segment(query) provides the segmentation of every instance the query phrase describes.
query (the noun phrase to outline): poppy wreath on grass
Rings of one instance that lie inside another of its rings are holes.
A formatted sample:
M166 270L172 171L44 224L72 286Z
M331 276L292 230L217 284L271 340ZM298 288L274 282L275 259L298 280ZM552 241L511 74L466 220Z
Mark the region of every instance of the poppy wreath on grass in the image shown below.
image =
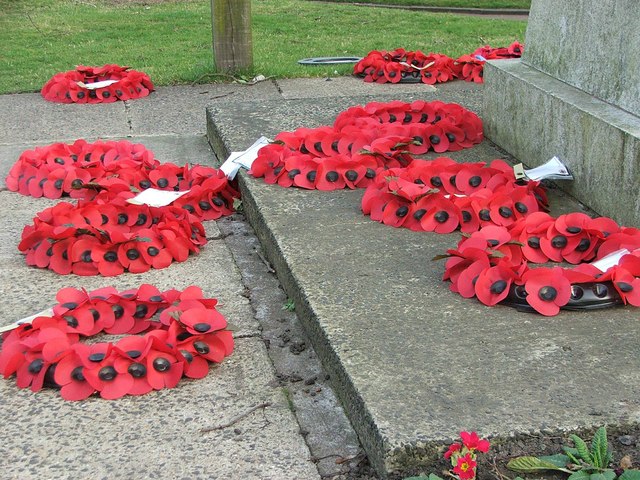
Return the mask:
M79 200L76 204L61 202L37 214L33 224L24 227L18 249L25 254L27 265L50 269L59 274L95 275L112 276L128 271L132 273L142 273L154 268L165 268L175 261L184 262L190 254L199 252L199 247L207 243L203 225L185 209L175 206L153 207L146 205L135 205L126 201L135 195L129 191L120 193L104 190L91 200Z
M354 66L354 75L363 77L365 82L388 83L418 83L433 84L446 82L456 79L462 79L469 82L482 83L484 63L488 60L496 59L519 58L522 54L524 46L516 41L508 47L492 48L488 46L478 48L471 54L464 55L456 59L441 54L433 53L426 54L420 51L407 51L401 48L391 51L371 51Z
M571 213L555 218L544 212L535 212L507 226L488 225L462 239L456 249L449 249L443 258L447 258L443 280L450 280L450 289L466 298L475 297L486 306L502 303L524 309L534 310L546 316L556 315L560 309L580 309L601 308L619 304L640 305L640 229L620 226L612 219L604 217L592 218L582 213ZM563 262L577 265L573 269L559 266L530 268L530 263ZM614 255L617 260L610 265L600 263Z
M362 200L362 212L373 220L395 227L402 227L417 231L434 231L438 233L449 233L459 228L463 232L473 232L487 225L497 225L508 226L530 214L547 208L547 197L539 182L520 183L516 181L512 166L501 160L495 160L488 165L482 162L460 164L447 157L440 157L433 160L414 160L405 168L392 168L379 173L366 190Z
M410 154L422 154L432 151L440 153L468 148L483 141L482 121L476 114L455 103L416 101L409 103L394 101L385 103L372 102L363 106L352 107L340 113L332 125L315 128L301 128L291 132L281 132L275 138L274 143L261 148L248 173L255 177L264 177L265 182L286 187L294 186L307 189L327 190L365 188L374 181L377 169L407 166L413 159Z
M71 144L57 143L24 151L11 169L6 179L8 189L26 195L56 199L66 195L76 198L91 199L100 191L106 189L116 192L136 191L151 188L165 190L189 192L174 201L172 205L187 209L201 220L212 220L233 213L233 201L240 195L229 183L224 173L217 169L205 166L179 166L172 163L162 163L154 157L154 153L142 145L124 141L98 141L91 143L81 139Z
M110 103L119 100L131 100L147 96L154 90L154 86L148 75L142 72L130 69L130 67L109 64L101 67L77 66L75 70L68 71L55 74L42 88L41 93L45 100L60 103ZM91 84L95 84L102 81L106 84L91 89Z
M209 363L218 363L233 352L234 341L225 319L216 309L217 300L204 298L200 287L192 286L182 291L172 290L161 292L154 286L146 284L134 290L119 292L111 286L89 292L72 288L60 289L52 316L41 316L4 334L0 356L0 373L6 378L15 374L18 388L30 388L35 393L46 386L59 387L61 395L65 400L83 400L97 392L103 399L116 399L126 395L140 395L165 388L174 388L183 376L194 379L204 378L209 370ZM127 335L114 342L86 344L79 340L100 334Z

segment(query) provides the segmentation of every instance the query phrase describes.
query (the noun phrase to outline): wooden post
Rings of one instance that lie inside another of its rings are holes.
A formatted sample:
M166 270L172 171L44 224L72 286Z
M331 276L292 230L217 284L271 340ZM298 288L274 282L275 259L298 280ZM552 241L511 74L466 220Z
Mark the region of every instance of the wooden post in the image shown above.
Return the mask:
M215 67L217 72L225 72L249 69L253 66L253 56L251 26L251 0L211 0L212 19L213 46Z

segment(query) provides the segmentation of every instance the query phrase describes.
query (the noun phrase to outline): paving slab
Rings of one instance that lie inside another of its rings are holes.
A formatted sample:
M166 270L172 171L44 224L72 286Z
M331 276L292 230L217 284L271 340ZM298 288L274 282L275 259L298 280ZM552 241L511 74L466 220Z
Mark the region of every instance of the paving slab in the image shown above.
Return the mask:
M89 478L96 479L131 478L192 479L226 478L235 479L318 479L319 475L290 404L277 378L260 333L262 327L257 321L239 270L216 222L204 222L208 241L199 254L166 269L109 277L61 276L49 271L28 267L17 248L22 230L38 212L57 203L53 200L29 198L3 189L0 193L2 224L0 231L0 317L2 325L52 306L58 289L71 286L93 289L110 285L124 291L149 282L162 290L197 285L209 296L219 299L219 310L228 320L236 342L236 351L200 381L182 380L177 388L155 392L139 397L126 397L114 402L93 397L82 402L64 401L55 390L46 389L37 393L17 388L14 378L0 381L0 415L4 419L0 439L0 456L3 460L2 478L21 480ZM85 134L88 141L99 135L103 138L122 138L119 117L99 131L87 130L74 122L59 131L41 131L15 138L0 126L3 141L10 137L12 143L0 144L0 174L3 178L23 150ZM170 135L164 130L158 135L126 136L130 141L144 143L160 160L181 163L213 164L214 157L205 137L195 129L190 134ZM90 107L79 112L85 119L92 115ZM204 124L204 107L200 107L200 130ZM27 94L24 104L28 105L33 99ZM28 123L23 117L15 123Z
M462 299L442 281L443 263L430 260L458 243L458 234L440 235L391 228L369 220L360 213L361 191L322 192L279 188L241 173L239 181L246 211L289 297L295 301L296 309L373 464L380 475L395 475L431 465L461 430L476 430L506 448L514 442L526 443L528 438L547 438L604 424L623 429L640 423L640 358L636 352L640 330L636 308L620 308L590 312L565 312L550 318L501 306L489 308L476 301ZM208 109L208 136L218 158L245 148L261 135L273 136L279 131L330 124L339 112L352 105L391 99L386 94L363 97L331 96L323 100L298 98L278 101L215 106ZM436 92L404 93L392 96L403 101L417 98L455 101L481 114L481 88L441 86ZM505 154L487 141L453 157L462 161L506 158ZM582 209L581 205L555 190L551 195L554 214ZM534 444L527 453L537 453Z
M0 446L3 467L2 478L9 480L151 478L178 480L209 479L214 478L292 480L319 478L315 466L309 459L307 447L299 435L287 401L280 388L270 386L263 380L273 374L262 340L256 338L243 338L236 341L236 351L202 380L181 382L178 388L112 401L90 398L82 402L66 402L53 389L33 394L30 390L19 389L10 381L0 381L0 414L4 418Z

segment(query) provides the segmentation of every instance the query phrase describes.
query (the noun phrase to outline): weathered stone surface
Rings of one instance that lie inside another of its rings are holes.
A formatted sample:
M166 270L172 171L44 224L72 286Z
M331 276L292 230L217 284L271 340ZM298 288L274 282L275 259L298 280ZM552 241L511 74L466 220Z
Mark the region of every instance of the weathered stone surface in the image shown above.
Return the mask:
M527 29L523 62L622 109L640 116L640 83L637 78L640 71L640 10L637 0L619 0L613 1L583 0L571 2L560 2L556 0L533 0Z
M489 308L451 293L441 279L443 265L430 259L454 246L459 236L418 233L377 224L362 216L359 191L322 192L280 188L240 173L244 207L289 297L295 301L296 309L373 464L382 475L433 465L444 446L462 430L473 429L492 436L504 446L533 432L546 437L602 423L627 425L640 422L637 384L640 368L632 338L640 332L634 308L585 313L565 312L551 319L502 307ZM330 124L337 113L347 106L372 101L372 97L335 97L322 102L300 99L216 107L208 110L210 140L218 157L247 147L255 138L302 126ZM505 156L489 142L454 155L461 160L484 160ZM428 98L459 102L477 109L476 97L443 86ZM554 213L581 210L581 206L557 190L552 196ZM411 95L397 95L397 99L411 99Z
M610 216L622 224L632 226L640 226L640 118L603 101L529 66L517 59L488 62L485 68L484 125L486 136L529 166L540 165L555 155L567 164L576 179L571 182L559 182L559 186L601 215Z

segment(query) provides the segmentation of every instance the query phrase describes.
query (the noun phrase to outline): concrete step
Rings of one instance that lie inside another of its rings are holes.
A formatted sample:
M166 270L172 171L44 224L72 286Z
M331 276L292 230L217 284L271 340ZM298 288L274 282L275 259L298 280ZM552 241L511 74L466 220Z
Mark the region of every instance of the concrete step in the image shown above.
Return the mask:
M360 211L361 191L310 191L274 186L240 173L239 181L246 213L312 341L375 469L383 476L407 473L436 464L445 446L456 439L460 430L473 430L492 438L499 451L506 452L516 443L534 455L550 437L603 424L623 429L640 423L640 357L637 352L640 329L637 309L627 307L590 312L564 312L551 319L501 306L491 308L451 293L442 281L443 263L430 260L458 243L459 234L440 235L396 229L368 220ZM222 104L207 109L208 137L218 158L246 148L261 135L272 136L283 130L331 124L336 114L350 106L371 101L434 99L457 102L480 113L482 89L459 84L432 92L407 93L407 89L393 96L335 96L311 99L283 94L284 100ZM488 141L454 156L461 161L491 160L505 155ZM579 204L556 189L551 196L554 214L582 210Z

